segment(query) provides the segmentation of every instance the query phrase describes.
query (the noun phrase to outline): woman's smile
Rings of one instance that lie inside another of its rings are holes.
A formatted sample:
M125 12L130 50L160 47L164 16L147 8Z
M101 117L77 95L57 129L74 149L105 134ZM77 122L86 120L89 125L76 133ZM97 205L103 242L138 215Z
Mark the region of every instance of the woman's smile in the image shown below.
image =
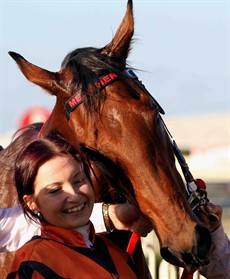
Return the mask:
M82 203L81 205L75 206L70 208L63 211L65 213L78 213L78 212L83 210L85 207L86 203Z

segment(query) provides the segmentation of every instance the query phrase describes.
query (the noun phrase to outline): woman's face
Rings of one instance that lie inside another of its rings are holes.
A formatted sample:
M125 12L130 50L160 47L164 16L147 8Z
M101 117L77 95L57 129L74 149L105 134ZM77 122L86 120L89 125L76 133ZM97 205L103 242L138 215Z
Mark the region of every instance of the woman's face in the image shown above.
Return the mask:
M94 193L91 185L84 172L82 165L78 163L75 159L70 156L66 156L58 156L44 163L39 169L34 182L34 195L29 197L29 201L27 204L31 210L40 212L44 219L49 223L55 226L73 229L83 226L87 224L93 208L94 200ZM28 195L27 200L28 202Z

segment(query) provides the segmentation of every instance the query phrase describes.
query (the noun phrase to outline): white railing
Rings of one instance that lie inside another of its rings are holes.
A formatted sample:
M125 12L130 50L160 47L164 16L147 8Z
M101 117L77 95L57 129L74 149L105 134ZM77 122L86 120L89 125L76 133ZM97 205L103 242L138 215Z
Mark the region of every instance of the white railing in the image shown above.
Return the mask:
M157 278L160 279L180 279L181 276L184 269L176 267L168 263L159 256L159 251L158 242L156 237L154 233L150 233L146 238L142 238L142 246L145 254L149 269L153 279ZM193 279L201 279L205 278L197 272L193 274Z

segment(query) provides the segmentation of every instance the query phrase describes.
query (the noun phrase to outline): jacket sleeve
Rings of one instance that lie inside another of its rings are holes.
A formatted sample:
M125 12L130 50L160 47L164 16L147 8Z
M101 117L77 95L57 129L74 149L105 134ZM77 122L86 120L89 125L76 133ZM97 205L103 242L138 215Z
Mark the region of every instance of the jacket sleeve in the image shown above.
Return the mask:
M202 275L209 279L225 279L229 278L230 270L230 241L228 237L224 231L222 224L219 228L212 233L212 241L213 243L211 249L210 259L210 263L201 269L200 272Z

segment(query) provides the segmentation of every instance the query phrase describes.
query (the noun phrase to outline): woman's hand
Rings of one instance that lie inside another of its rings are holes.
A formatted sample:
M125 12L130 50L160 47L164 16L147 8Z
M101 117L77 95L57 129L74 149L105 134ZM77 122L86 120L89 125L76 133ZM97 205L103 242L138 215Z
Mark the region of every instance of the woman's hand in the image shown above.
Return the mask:
M113 204L109 205L108 212L110 220L112 224L113 228L120 230L128 230L136 233L140 236L146 236L153 228L153 226L149 219L142 214L139 209L127 202L128 203L118 204Z
M222 221L222 214L223 210L221 206L213 204L214 203L208 203L205 208L207 214L200 212L199 217L206 227L212 232L217 229L220 225ZM219 218L214 218L217 217Z

